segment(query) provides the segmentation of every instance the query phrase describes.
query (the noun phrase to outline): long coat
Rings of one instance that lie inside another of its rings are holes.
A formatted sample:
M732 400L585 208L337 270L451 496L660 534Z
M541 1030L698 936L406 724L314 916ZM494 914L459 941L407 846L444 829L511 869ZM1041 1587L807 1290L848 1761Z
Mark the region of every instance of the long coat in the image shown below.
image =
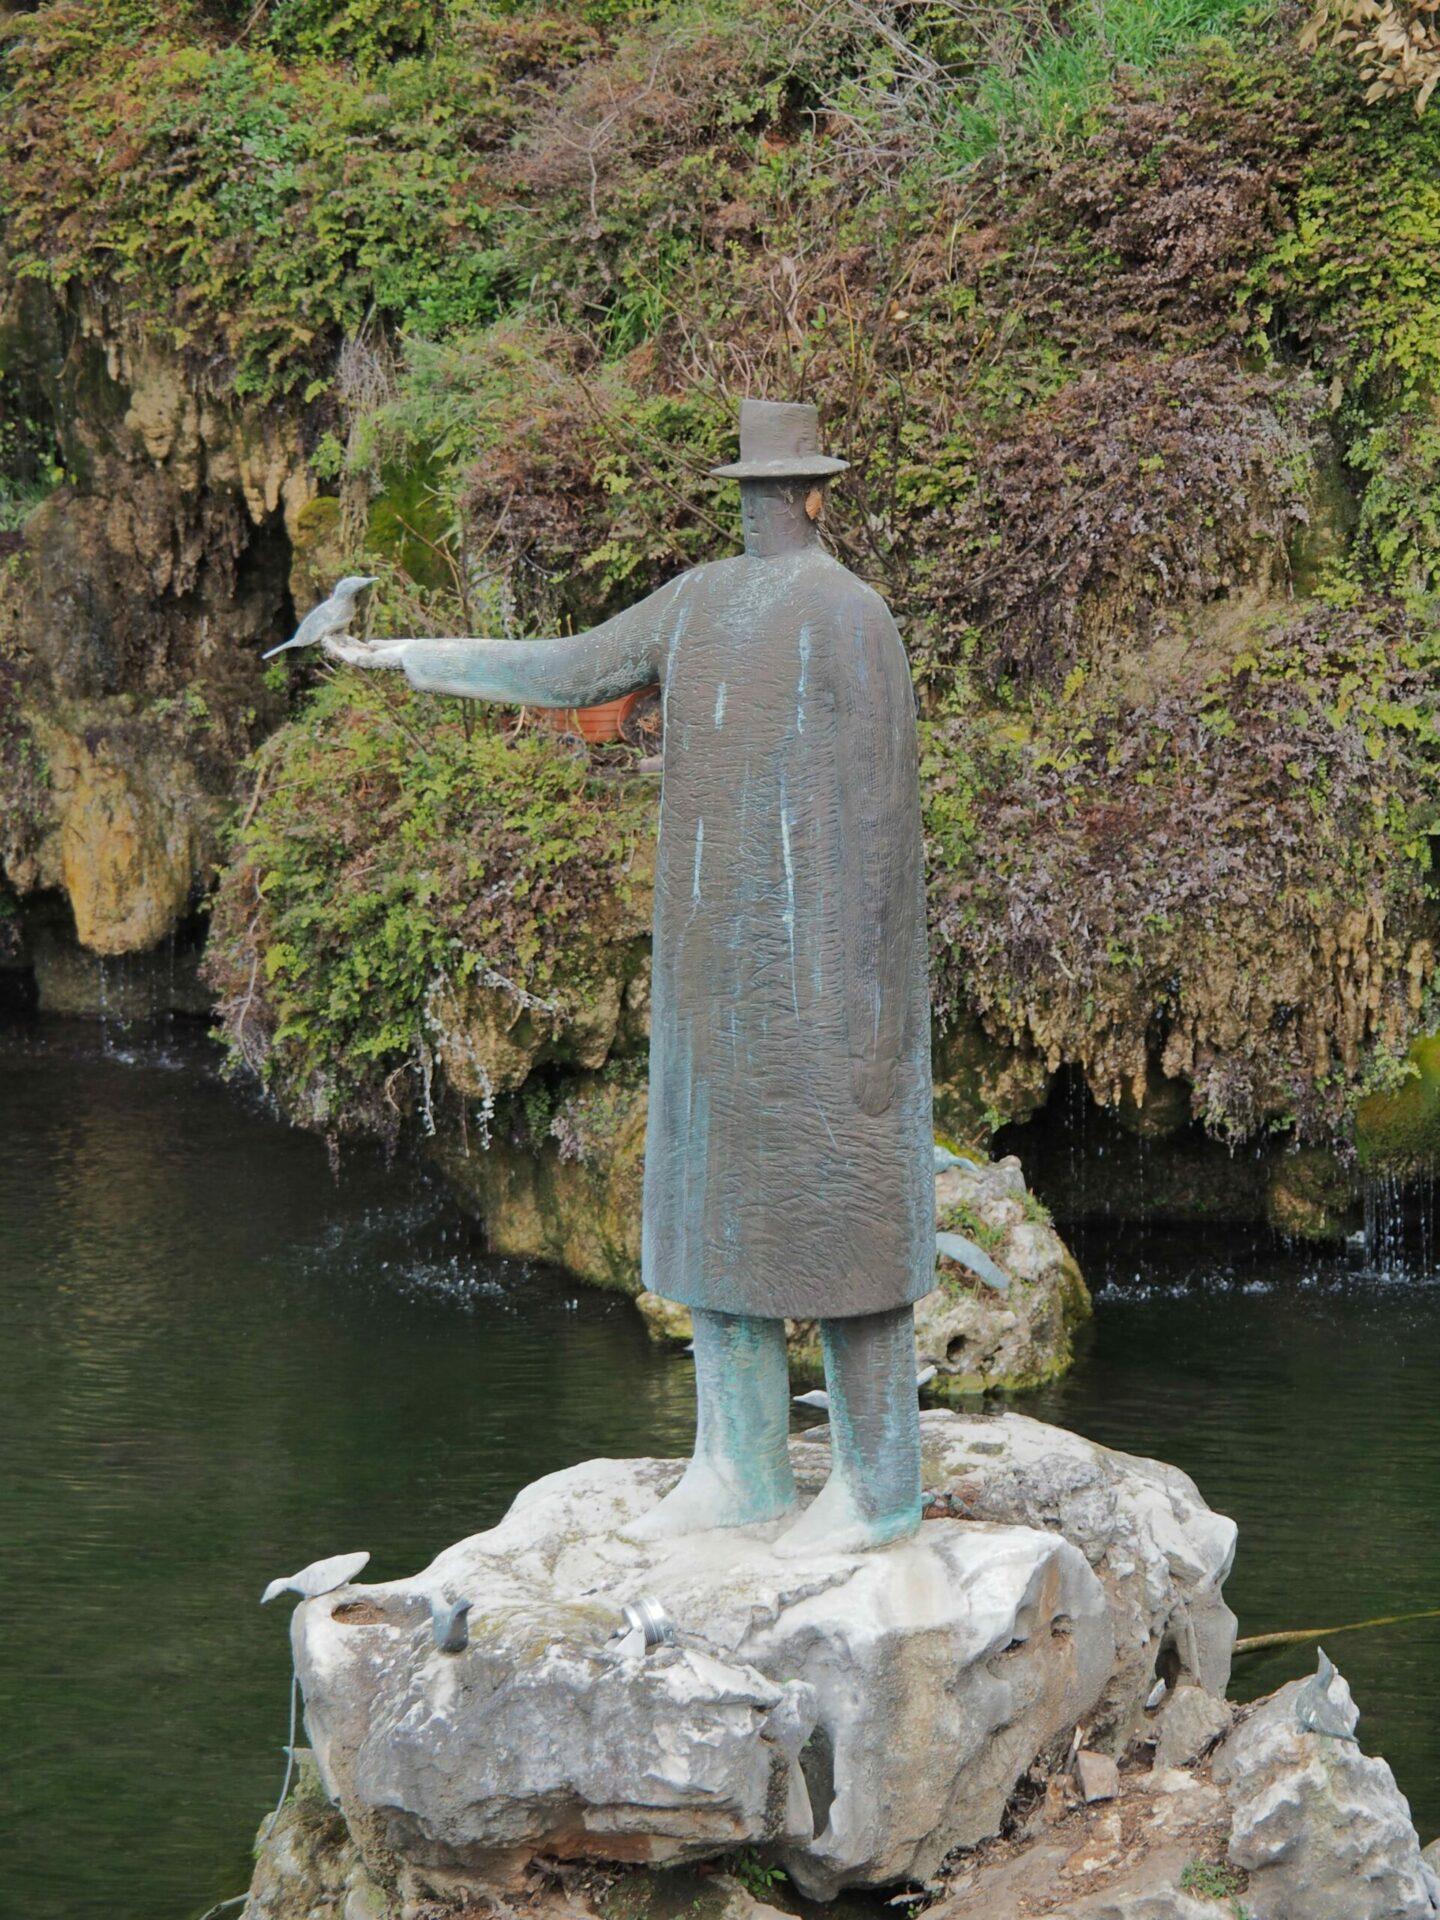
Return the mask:
M913 693L901 640L883 600L817 547L770 557L740 556L695 569L601 627L569 640L407 642L402 663L416 685L481 697L563 705L592 703L658 680L665 694L665 753L655 899L649 1111L645 1169L642 1276L650 1290L700 1309L778 1317L845 1317L898 1308L934 1286L933 1158L923 863Z

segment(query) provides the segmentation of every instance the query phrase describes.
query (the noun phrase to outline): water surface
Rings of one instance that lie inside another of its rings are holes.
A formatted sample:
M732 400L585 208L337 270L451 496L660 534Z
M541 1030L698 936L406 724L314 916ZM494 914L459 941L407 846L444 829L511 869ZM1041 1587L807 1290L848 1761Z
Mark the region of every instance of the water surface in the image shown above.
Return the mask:
M42 1025L0 1033L0 1409L6 1455L0 1485L0 1717L7 1751L0 1775L0 1914L42 1920L157 1920L194 1914L247 1883L251 1837L281 1783L289 1665L285 1600L260 1610L263 1583L324 1553L370 1547L377 1579L415 1571L451 1540L494 1522L524 1481L593 1454L687 1450L693 1431L689 1366L659 1366L630 1304L523 1265L489 1260L476 1233L414 1166L355 1152L333 1178L321 1143L280 1125L219 1081L203 1042L106 1055L94 1028Z
M47 1920L183 1920L246 1884L251 1837L280 1785L288 1674L285 1608L256 1605L263 1582L320 1554L369 1546L377 1579L415 1571L451 1540L496 1520L523 1481L595 1454L687 1450L694 1379L687 1359L654 1353L629 1305L540 1270L488 1259L476 1232L411 1162L352 1152L335 1178L322 1148L219 1080L204 1042L172 1035L120 1045L91 1026L29 1021L0 1029L0 1635L0 1704L7 1753L0 1774L0 1913ZM1250 1250L1240 1265L1196 1244L1088 1236L1084 1256L1101 1293L1095 1332L1072 1378L1023 1409L1182 1465L1243 1530L1229 1596L1247 1633L1439 1605L1440 1290L1419 1280L1394 1285ZM1329 1643L1361 1702L1366 1746L1387 1753L1428 1839L1440 1829L1440 1622ZM1303 1651L1255 1659L1237 1669L1243 1685L1260 1691L1314 1663Z
M1211 1505L1239 1521L1241 1539L1226 1595L1246 1636L1440 1608L1440 1282L1434 1274L1364 1272L1357 1255L1321 1260L1246 1238L1238 1258L1227 1256L1222 1240L1178 1231L1084 1235L1087 1272L1098 1293L1096 1321L1079 1366L1053 1389L1027 1397L1023 1409L1125 1450L1162 1456L1190 1472ZM1351 1684L1361 1712L1361 1745L1391 1761L1425 1841L1440 1835L1440 1618L1354 1634L1327 1635L1322 1643ZM1246 1699L1315 1669L1314 1646L1238 1656L1231 1694ZM1432 1236L1414 1220L1407 1240L1412 1252Z

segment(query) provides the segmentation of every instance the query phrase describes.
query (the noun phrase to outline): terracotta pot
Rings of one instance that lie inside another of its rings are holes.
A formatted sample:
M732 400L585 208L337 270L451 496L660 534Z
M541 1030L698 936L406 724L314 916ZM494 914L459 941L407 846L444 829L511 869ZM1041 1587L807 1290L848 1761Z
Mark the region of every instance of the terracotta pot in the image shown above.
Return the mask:
M593 706L572 708L541 708L535 710L543 724L559 733L578 735L589 743L607 743L630 738L625 726L642 709L655 702L656 689L647 688L634 691L618 699Z

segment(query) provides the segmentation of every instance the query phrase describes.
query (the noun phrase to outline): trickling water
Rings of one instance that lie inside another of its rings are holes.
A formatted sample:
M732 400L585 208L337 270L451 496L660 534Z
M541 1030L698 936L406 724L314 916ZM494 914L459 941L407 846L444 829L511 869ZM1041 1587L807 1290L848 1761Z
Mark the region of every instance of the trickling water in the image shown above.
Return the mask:
M1392 1280L1427 1280L1435 1275L1434 1217L1435 1173L1433 1167L1416 1176L1404 1178L1392 1171L1368 1171L1363 1178L1363 1230L1359 1249L1364 1273Z

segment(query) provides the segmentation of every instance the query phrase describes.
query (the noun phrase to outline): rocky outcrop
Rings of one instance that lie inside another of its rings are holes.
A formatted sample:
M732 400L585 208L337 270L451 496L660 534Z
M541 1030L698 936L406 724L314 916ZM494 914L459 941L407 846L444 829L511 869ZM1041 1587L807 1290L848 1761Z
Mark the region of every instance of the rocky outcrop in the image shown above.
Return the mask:
M1175 1690L1121 1767L1111 1798L1088 1806L1076 1780L1063 1770L1035 1783L1012 1836L951 1864L943 1896L930 1911L940 1920L985 1920L1022 1913L1040 1920L1212 1920L1224 1913L1254 1920L1431 1920L1440 1909L1440 1883L1422 1856L1408 1809L1384 1761L1364 1756L1353 1741L1305 1730L1297 1718L1297 1682L1252 1707L1236 1710L1189 1687ZM1357 1718L1344 1681L1337 1675L1330 1688L1341 1722ZM1177 1761L1173 1738L1178 1724L1190 1731L1179 1749L1195 1748Z
M32 283L10 291L0 314L6 376L25 381L29 405L49 413L67 479L29 515L17 554L0 577L0 864L5 882L21 899L54 894L68 903L77 945L95 955L135 954L156 947L191 916L210 884L238 761L284 711L284 696L268 683L259 655L285 628L293 612L289 576L291 531L314 491L299 414L213 398L178 356L113 324L105 309L80 301L64 305Z
M1295 1684L1249 1708L1236 1709L1194 1686L1174 1688L1098 1791L1090 1777L1115 1766L1089 1750L1032 1768L1011 1799L1008 1836L953 1854L926 1890L936 1920L1215 1920L1239 1914L1254 1920L1433 1920L1440 1907L1440 1842L1421 1850L1407 1808L1383 1762L1297 1725ZM308 1755L302 1755L299 1786L262 1846L244 1920L401 1920L401 1906L370 1876L337 1811L326 1798ZM507 1904L543 1920L644 1920L683 1911L700 1920L775 1920L776 1913L723 1871L659 1872L643 1868L569 1869L547 1862L506 1884ZM1331 1691L1354 1714L1343 1679ZM1175 1728L1186 1731L1176 1759Z
M540 1140L497 1132L486 1149L445 1133L433 1141L434 1157L455 1192L484 1220L490 1247L509 1256L550 1261L591 1284L633 1294L639 1289L640 1234L647 1093L643 1078L622 1079L613 1074L579 1074L570 1080Z
M1234 1525L1209 1511L1184 1475L1014 1416L984 1419L935 1412L922 1417L926 1480L961 1503L911 1541L869 1556L815 1554L801 1564L771 1550L775 1526L642 1546L625 1531L677 1475L673 1461L590 1462L526 1488L500 1526L451 1548L415 1579L341 1590L298 1608L293 1637L318 1766L375 1881L406 1898L459 1897L513 1878L530 1857L663 1863L765 1844L805 1893L828 1898L845 1885L925 1880L951 1850L997 1833L1018 1780L1084 1720L1092 1744L1120 1750L1141 1714L1159 1662L1212 1690L1224 1690L1235 1624L1220 1594L1234 1545ZM676 1625L676 1643L647 1652L617 1637L623 1601L655 1595ZM432 1595L471 1598L469 1647L454 1657L437 1652L429 1627ZM829 1466L824 1436L806 1435L792 1447L801 1488L816 1490Z
M1409 1810L1384 1759L1364 1755L1354 1734L1360 1716L1343 1677L1335 1673L1326 1692L1331 1716L1343 1733L1308 1731L1298 1711L1302 1688L1314 1689L1315 1680L1287 1685L1246 1716L1217 1752L1211 1770L1213 1779L1227 1790L1231 1815L1228 1862L1247 1874L1246 1902L1257 1920L1408 1920L1427 1920L1440 1909L1440 1883L1423 1861Z
M1021 1391L1063 1374L1072 1362L1074 1332L1092 1313L1090 1297L1078 1266L1044 1209L1027 1190L1020 1162L1012 1155L997 1163L946 1154L949 1161L936 1175L937 1287L915 1306L917 1374L929 1374L922 1392L929 1401L962 1400L987 1391ZM636 1298L652 1337L662 1344L688 1344L693 1331L688 1310L647 1291ZM817 1323L789 1322L790 1363L796 1380L818 1385L824 1377Z
M916 1305L917 1363L937 1369L928 1391L939 1400L996 1389L1018 1391L1063 1374L1073 1360L1073 1331L1091 1315L1090 1298L1078 1266L1044 1209L1028 1191L1019 1159L1010 1155L997 1162L961 1159L941 1170L936 1177L937 1226L977 1243L1007 1282L1003 1292L961 1258L946 1257L952 1241L942 1238L937 1288Z
M781 1558L770 1526L642 1545L626 1531L675 1478L677 1462L597 1460L534 1483L495 1529L457 1544L414 1579L340 1589L299 1606L291 1628L315 1754L273 1831L264 1833L244 1920L410 1920L472 1905L550 1920L777 1920L776 1911L733 1877L737 1861L821 1900L848 1886L907 1885L934 1920L1207 1920L1223 1911L1256 1920L1438 1920L1440 1881L1386 1763L1362 1753L1350 1690L1322 1655L1318 1677L1241 1708L1224 1701L1235 1623L1221 1596L1236 1534L1176 1469L1116 1453L1023 1417L921 1416L930 1518L916 1539L869 1555ZM471 1599L469 1644L456 1655L437 1651L430 1601ZM822 1432L792 1443L802 1494L819 1487L829 1462ZM647 1646L622 1609L644 1595L661 1604L673 1636Z

